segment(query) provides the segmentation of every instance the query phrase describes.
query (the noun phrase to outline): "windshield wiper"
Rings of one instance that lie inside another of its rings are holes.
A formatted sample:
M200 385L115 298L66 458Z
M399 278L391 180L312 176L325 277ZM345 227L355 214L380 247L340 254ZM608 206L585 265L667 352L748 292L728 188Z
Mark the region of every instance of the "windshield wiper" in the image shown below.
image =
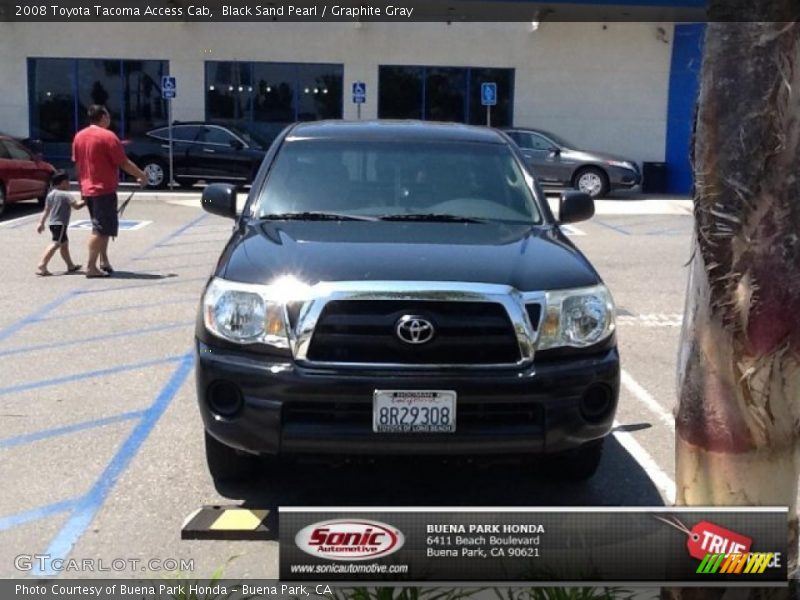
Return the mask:
M303 212L295 212L268 214L258 218L261 220L290 220L313 221L376 221L377 219L373 217L354 215L339 213L332 213L317 211L307 211Z
M378 218L384 221L418 221L441 222L476 223L487 223L486 219L448 214L432 213L404 213L402 214L384 215Z

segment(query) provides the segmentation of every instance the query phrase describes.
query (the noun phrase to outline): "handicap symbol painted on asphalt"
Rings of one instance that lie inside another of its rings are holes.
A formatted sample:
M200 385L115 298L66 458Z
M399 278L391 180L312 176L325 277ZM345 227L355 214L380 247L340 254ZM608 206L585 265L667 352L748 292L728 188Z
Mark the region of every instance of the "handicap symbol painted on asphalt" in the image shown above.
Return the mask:
M152 221L126 220L119 220L119 230L124 231L135 231L143 228L152 223ZM78 220L69 225L69 229L84 230L92 230L92 224L91 220Z

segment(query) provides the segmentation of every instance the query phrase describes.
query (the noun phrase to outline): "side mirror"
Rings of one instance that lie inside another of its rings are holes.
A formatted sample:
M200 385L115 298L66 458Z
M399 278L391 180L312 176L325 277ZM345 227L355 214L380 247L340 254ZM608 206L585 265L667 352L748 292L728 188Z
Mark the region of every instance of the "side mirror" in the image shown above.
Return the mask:
M559 214L559 223L565 224L583 221L590 219L595 213L594 201L589 195L583 192L575 191L564 191L560 193Z
M236 139L232 139L230 143L230 145L233 149L238 150L239 150L243 149L244 145L243 144L240 140Z
M551 147L549 151L551 157L555 157L560 156L562 150L558 147Z
M232 218L236 218L237 198L237 191L235 186L228 184L222 184L218 183L208 185L202 193L201 202L202 208L208 213L223 217Z

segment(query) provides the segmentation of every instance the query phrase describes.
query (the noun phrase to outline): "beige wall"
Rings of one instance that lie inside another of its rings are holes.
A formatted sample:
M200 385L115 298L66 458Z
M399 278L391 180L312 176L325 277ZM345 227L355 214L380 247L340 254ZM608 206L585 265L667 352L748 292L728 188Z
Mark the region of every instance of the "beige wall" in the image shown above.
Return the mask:
M529 23L422 23L400 24L378 23L259 23L57 24L0 23L0 130L19 136L28 136L27 57L148 58L169 60L171 73L178 77L178 98L173 105L175 120L204 119L204 60L236 60L343 63L344 67L344 118L355 118L356 112L348 91L353 80L364 80L368 86L368 100L361 110L363 119L377 116L377 81L379 64L402 64L515 68L514 124L550 129L581 146L620 153L644 162L664 159L667 101L671 45L656 38L657 23L546 23L533 32ZM661 23L670 38L673 27Z

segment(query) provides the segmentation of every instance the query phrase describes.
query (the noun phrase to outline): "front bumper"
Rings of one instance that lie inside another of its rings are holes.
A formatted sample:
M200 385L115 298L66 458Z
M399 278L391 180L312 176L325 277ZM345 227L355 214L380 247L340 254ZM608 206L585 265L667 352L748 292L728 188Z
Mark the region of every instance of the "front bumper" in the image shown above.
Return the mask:
M625 168L611 166L607 166L607 170L609 178L609 184L612 189L629 189L641 184L642 180L641 173L637 170L632 170Z
M462 371L337 370L305 369L287 360L211 347L198 340L196 378L199 406L207 431L225 445L254 454L377 455L489 455L555 452L571 449L610 433L616 408L619 390L619 359L616 347L596 355L536 364L524 370ZM437 389L455 390L458 395L456 433L417 434L389 434L372 432L372 401L374 389L422 390ZM234 416L222 416L210 408L211 394L223 384L229 391L232 383L241 393L242 407ZM589 389L607 394L608 409L588 415L582 400Z

